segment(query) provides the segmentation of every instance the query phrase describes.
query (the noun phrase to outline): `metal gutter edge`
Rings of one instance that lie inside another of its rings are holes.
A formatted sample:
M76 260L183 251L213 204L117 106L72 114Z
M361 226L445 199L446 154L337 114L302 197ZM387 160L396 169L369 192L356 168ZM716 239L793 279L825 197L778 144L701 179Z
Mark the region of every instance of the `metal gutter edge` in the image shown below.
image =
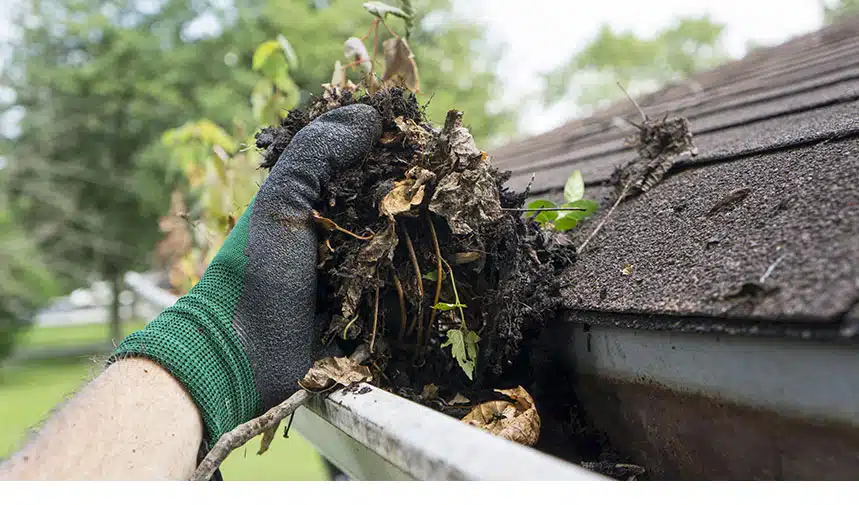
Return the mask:
M354 479L367 480L608 480L606 477L524 446L494 436L433 410L369 385L361 386L314 398L310 404L297 410L294 419L295 428L325 457ZM179 298L157 286L146 276L131 271L125 278L126 283L141 301L161 310L170 306Z
M369 385L363 385L335 392L328 396L315 398L311 404L297 411L294 421L296 428L327 458L353 478L371 480L487 480L491 481L514 480L608 480L604 476L522 445L507 441L428 408Z

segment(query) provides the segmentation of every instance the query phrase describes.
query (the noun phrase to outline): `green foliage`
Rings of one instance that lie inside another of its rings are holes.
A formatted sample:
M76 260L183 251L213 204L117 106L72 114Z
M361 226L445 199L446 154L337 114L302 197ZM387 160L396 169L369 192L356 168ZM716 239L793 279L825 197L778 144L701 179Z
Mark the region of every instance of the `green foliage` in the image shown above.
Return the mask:
M454 303L438 302L432 308L443 311L458 310L460 319L460 328L447 330L446 339L442 344L441 348L451 347L452 355L468 378L472 380L478 354L478 343L480 339L479 334L467 328L464 310L467 306L462 304L459 298L453 271L447 262L443 262L448 271L454 298Z
M564 190L564 201L559 204L550 200L542 199L532 200L526 207L534 212L527 212L526 216L545 226L561 232L570 230L576 226L578 222L594 213L598 208L598 203L594 201L583 199L585 189L582 175L580 171L575 171L567 180Z
M8 139L7 161L9 206L20 228L28 230L50 269L66 288L89 281L91 277L116 278L128 269L148 268L153 244L159 237L158 219L169 202L167 159L159 144L162 132L194 117L207 116L216 124L231 121L235 104L247 99L237 92L248 89L245 74L220 63L225 50L218 40L188 38L183 27L207 11L207 6L176 0L160 2L157 9L138 7L139 1L116 1L109 10L98 0L23 0L11 12L21 33L6 48L9 57L4 63L0 83L14 93L8 106L24 110L18 133Z
M410 22L411 16L401 9L397 7L392 6L380 1L371 1L363 3L363 7L371 14L383 20L384 21L389 14Z
M459 366L468 377L473 380L473 373L476 363L478 348L479 335L473 331L468 331L464 332L460 329L450 329L446 334L446 340L441 346L442 348L451 347L452 355L456 360Z
M605 23L586 47L563 64L546 75L544 99L547 104L553 104L567 98L571 92L571 85L576 81L582 83L575 97L577 104L586 108L596 107L607 101L620 98L624 95L615 83L620 82L630 89L654 89L670 81L682 78L720 63L728 57L720 42L725 25L713 21L707 15L695 18L682 18L661 32L649 38L641 38L630 31L617 32Z
M13 349L22 332L28 328L30 320L36 311L46 305L57 292L57 286L38 250L37 245L29 235L13 222L11 214L0 199L0 232L4 245L0 250L0 360L7 356Z
M844 17L854 14L859 13L859 0L839 0L829 1L821 0L820 4L823 12L824 22L826 24L830 24Z

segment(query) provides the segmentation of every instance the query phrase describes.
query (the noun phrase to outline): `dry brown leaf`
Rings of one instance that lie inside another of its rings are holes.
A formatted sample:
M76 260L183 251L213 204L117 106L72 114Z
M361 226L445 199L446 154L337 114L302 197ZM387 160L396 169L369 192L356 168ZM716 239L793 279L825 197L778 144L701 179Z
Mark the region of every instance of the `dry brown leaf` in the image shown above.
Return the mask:
M355 383L368 381L373 378L368 367L357 363L348 357L327 357L316 362L303 379L299 380L299 385L306 390L313 392L325 391L336 385L349 386Z
M438 398L438 387L434 384L430 383L425 385L420 396L421 400L433 400Z
M398 243L398 239L393 218L389 218L388 226L381 232L375 235L358 253L358 260L364 263L375 264L383 258L392 259L394 251Z
M370 74L372 67L369 54L362 40L357 37L350 37L344 44L344 54L346 58L351 63L359 62L358 65L361 69L362 75L366 75Z
M448 405L466 405L472 402L469 399L460 393L457 393L448 403Z
M383 41L383 50L386 66L382 81L387 83L398 76L402 79L404 84L412 91L419 92L419 81L418 70L414 60L414 56L407 43L404 39L398 38L391 38Z
M502 217L503 213L500 206L500 195L488 161L484 160L479 162L475 169L449 173L438 182L429 205L429 211L444 217L452 231L458 235L469 234L479 229L482 225L494 222Z
M495 390L495 391L509 397L512 401L497 400L483 403L476 407L464 417L462 421L506 439L533 447L539 437L541 422L532 398L523 387L519 386L513 389Z
M421 148L425 147L431 135L428 131L410 119L405 119L401 116L394 118L394 122L398 129L413 143L417 145Z
M425 187L421 186L414 190L414 185L415 181L406 179L396 182L393 189L384 197L380 203L380 214L383 215L393 216L409 212L423 201Z

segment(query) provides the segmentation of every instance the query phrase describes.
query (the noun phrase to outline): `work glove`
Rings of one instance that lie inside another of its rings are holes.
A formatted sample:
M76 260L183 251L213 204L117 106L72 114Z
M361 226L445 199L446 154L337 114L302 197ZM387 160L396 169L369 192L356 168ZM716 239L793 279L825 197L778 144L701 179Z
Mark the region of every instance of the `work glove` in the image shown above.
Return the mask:
M317 237L311 214L332 174L362 162L381 134L381 119L374 108L359 103L322 114L295 135L197 284L143 329L125 338L112 354L107 364L128 356L146 357L158 363L184 385L202 414L208 443L214 443L222 434L255 417L287 398L298 389L297 381L305 375L320 349L314 334L316 287Z

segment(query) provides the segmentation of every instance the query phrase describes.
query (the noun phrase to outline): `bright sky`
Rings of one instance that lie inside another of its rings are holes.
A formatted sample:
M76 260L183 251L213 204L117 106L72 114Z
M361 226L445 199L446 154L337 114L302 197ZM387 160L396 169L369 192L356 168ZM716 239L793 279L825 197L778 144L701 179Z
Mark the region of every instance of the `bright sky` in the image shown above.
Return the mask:
M641 36L647 36L667 26L676 17L709 13L714 20L726 24L724 43L733 56L742 56L748 43L776 44L790 38L819 28L823 22L819 0L506 0L454 0L455 7L463 16L487 25L489 40L506 46L506 53L496 68L506 83L504 101L509 103L531 103L521 124L522 134L541 132L561 124L572 115L571 106L563 104L547 111L527 100L540 90L540 74L550 70L564 61L591 38L603 22L608 22L617 29L631 29ZM0 36L9 33L9 22L4 9L0 14Z
M490 40L507 46L506 56L498 64L498 70L506 82L506 101L521 103L540 89L540 74L554 68L587 43L604 21L619 30L632 30L640 36L649 36L670 24L677 16L697 16L708 13L714 21L725 23L724 42L731 56L742 56L748 43L776 44L792 37L818 29L823 24L819 0L529 0L456 0L455 5L463 15L483 23L488 27ZM538 109L526 114L521 125L523 133L535 133L549 129L564 122L571 114L571 107L562 105L549 111Z

